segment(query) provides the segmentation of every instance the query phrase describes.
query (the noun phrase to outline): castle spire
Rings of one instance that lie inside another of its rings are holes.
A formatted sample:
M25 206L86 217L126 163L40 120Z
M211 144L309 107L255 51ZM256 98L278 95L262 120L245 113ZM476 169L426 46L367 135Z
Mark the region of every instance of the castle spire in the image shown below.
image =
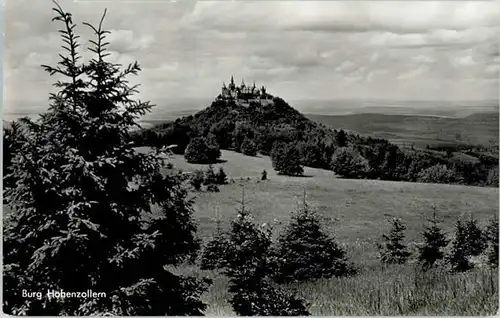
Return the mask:
M245 84L243 78L242 81L241 87L245 87Z
M226 86L226 85L224 81L223 82L223 86L222 86L225 90Z
M234 84L234 79L232 74L231 79L231 84L235 85Z

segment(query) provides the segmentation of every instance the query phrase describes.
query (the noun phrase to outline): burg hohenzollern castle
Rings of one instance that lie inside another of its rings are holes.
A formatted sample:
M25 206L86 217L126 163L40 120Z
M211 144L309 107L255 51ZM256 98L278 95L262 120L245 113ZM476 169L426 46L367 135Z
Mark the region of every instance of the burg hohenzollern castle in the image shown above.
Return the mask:
M229 84L226 86L225 82L223 82L221 93L217 96L217 100L228 101L233 101L237 104L243 106L247 106L251 103L258 103L264 106L272 103L273 96L267 93L265 88L263 85L259 90L256 86L254 81L253 86L246 86L243 79L240 86L236 86L232 75Z

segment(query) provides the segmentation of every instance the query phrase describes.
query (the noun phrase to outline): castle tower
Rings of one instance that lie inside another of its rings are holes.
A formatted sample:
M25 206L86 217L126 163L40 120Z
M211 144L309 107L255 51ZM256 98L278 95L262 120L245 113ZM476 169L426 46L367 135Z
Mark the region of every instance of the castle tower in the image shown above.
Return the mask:
M245 86L244 80L242 79L241 87L244 88Z
M235 87L234 78L235 77L231 76L230 85L229 83L229 88L232 90L234 90Z
M224 97L226 96L227 92L227 88L225 82L223 82L222 88L221 90L222 94L220 94Z

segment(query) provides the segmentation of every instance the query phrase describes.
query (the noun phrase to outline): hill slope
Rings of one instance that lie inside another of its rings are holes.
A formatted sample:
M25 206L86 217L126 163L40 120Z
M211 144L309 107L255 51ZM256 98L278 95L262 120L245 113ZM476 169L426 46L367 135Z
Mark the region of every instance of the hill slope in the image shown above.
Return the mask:
M461 145L461 149L405 149L391 143L387 140L360 136L354 133L346 133L342 130L337 130L311 120L286 103L283 99L275 97L270 105L262 105L252 102L247 108L230 101L215 101L208 107L196 114L177 119L173 122L158 125L150 129L135 132L132 136L138 146L177 145L174 151L181 155L193 137L203 137L225 149L241 152L243 143L249 140L256 144L259 152L268 156L276 143L285 143L297 149L301 165L317 168L329 169L348 177L402 181L420 181L442 183L451 183L487 186L498 186L498 147L489 149ZM333 161L333 156L337 150L343 155L342 160ZM392 129L401 129L396 123ZM353 169L360 169L352 174Z

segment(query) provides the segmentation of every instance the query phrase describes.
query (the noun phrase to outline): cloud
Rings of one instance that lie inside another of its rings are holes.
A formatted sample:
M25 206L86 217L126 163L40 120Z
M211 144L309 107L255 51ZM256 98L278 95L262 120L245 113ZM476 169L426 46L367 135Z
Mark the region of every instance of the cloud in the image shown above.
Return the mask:
M264 5L260 2L223 2L203 1L197 3L192 15L187 16L184 23L192 27L211 28L230 32L243 29L248 30L299 30L333 32L352 32L385 31L396 33L420 33L438 29L449 29L462 30L467 29L472 25L483 27L497 26L500 8L497 2L456 2L446 1L436 2L426 1L398 2L358 1L354 2L342 1L305 1L297 2L277 1L269 2ZM224 15L224 19L218 18Z
M407 80L415 77L425 72L428 69L424 66L422 66L417 68L416 68L401 74L397 77L397 79L402 80Z
M335 70L335 72L343 73L347 71L347 72L355 70L357 67L358 66L354 63L348 60L347 61L343 61Z
M471 66L476 65L477 62L469 55L464 56L458 57L454 59L453 64L457 66Z
M436 60L434 57L427 55L416 55L411 57L411 60L417 63L427 64L431 64L437 61Z
M211 99L219 92L220 85L232 75L268 87L271 92L287 99L318 98L414 98L425 96L435 99L460 97L455 91L471 98L490 98L498 87L497 70L500 63L498 44L500 29L499 3L490 2L444 2L312 1L230 1L126 2L117 1L93 2L63 0L63 7L74 14L83 50L88 47L92 34L90 29L81 25L83 21L98 22L104 9L109 8L103 26L112 32L109 38L109 62L125 64L138 60L143 72L130 80L141 85L140 97L160 104L164 99L197 97ZM29 105L45 105L54 80L39 65L57 63L62 43L57 30L62 26L50 21L53 15L49 7L38 1L18 0L6 2L5 10L5 38L4 89L7 109L34 107ZM84 51L83 56L87 61L92 55Z
M107 41L110 42L109 49L112 50L123 53L128 52L134 52L140 50L145 50L149 49L154 42L155 38L153 34L148 34L140 35L136 34L133 30L110 30L109 29L110 33L107 37Z

